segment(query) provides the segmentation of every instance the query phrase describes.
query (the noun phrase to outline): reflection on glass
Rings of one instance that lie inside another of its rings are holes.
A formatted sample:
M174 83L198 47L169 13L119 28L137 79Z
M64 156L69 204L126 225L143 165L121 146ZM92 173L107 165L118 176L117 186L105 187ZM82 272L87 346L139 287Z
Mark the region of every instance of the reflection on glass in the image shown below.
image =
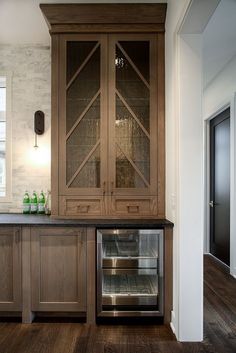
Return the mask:
M119 234L103 234L102 238L103 254L103 258L118 257L122 257L157 258L158 256L158 238L156 234L143 234L139 230L134 231L130 230L128 234L122 230L123 233Z
M149 59L149 42L142 41L136 42L123 41L116 44L116 56L115 60L116 74L116 87L117 91L116 100L116 117L115 134L117 146L116 147L116 188L147 188L150 183L150 140L149 136L150 128L150 91L149 86L150 76L149 72L150 68Z
M66 117L66 131L68 132L84 110L98 91L100 87L100 48L98 48L86 64L85 66L71 84L67 91Z
M95 188L99 188L100 186L100 151L99 147L98 147L91 156L86 163L72 183L71 187Z
M145 275L123 274L119 275L103 275L103 294L108 294L131 295L140 295L138 294L146 295L157 294L158 292L157 283L158 285L157 275Z
M127 41L119 41L119 43L124 50L138 69L145 79L146 79L148 83L150 79L149 66L149 41L133 41L135 42Z
M149 88L145 84L141 78L131 65L125 56L117 46L116 49L116 57L115 61L116 65L116 87L119 92L120 93L146 130L149 132L149 105L150 95ZM149 61L145 64L149 67Z
M100 138L100 97L99 93L100 85L100 47L96 41L87 42L79 41L67 42L67 74L66 113L66 130L67 134L66 149L66 180L68 187L100 187L100 144L98 143Z
M121 151L117 145L116 148L116 187L119 188L143 188L147 187L143 180L135 170L134 168L129 161Z
M116 123L115 130L116 140L118 144L127 156L131 159L148 182L150 178L150 143L149 139L134 118L129 112L118 97L116 97Z
M67 80L67 85L71 79L78 69L80 67L91 51L95 46L98 42L92 42L68 41L67 44L67 74L66 76Z
M67 140L66 147L67 174L66 178L68 183L76 172L97 142L100 137L100 97L98 97L84 116L80 122L68 138ZM81 181L83 180L77 181L81 178L87 174L84 172L76 178L77 182L72 183L71 187L75 187L77 183L77 185L90 182L87 180ZM99 154L97 151L97 155Z

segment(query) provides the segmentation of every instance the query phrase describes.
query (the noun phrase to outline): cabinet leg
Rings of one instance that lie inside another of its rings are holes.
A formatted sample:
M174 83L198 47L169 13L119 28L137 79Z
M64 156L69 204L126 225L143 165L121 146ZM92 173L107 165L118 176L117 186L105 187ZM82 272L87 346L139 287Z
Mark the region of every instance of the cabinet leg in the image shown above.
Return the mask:
M29 311L23 310L22 315L22 323L27 324L29 324L33 322L35 314L34 316L34 313L31 311Z
M95 239L95 228L87 228L87 324L95 324L96 320L96 274L95 276L96 270L96 253L95 248L96 244Z
M31 236L30 227L23 227L22 230L22 322L25 323L30 323L33 321L34 315L32 311L31 298L31 271L30 246Z

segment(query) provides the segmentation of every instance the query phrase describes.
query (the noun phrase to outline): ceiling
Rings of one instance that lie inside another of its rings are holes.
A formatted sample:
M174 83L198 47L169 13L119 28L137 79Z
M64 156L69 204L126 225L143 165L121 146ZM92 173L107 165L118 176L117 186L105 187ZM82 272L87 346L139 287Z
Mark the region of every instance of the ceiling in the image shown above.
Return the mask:
M236 0L222 0L219 4L205 29L203 33L203 66L204 86L206 87L224 68L236 55Z
M47 26L39 7L39 3L112 3L141 3L145 2L156 3L164 3L168 1L164 0L147 0L149 1L141 0L126 0L122 1L106 0L80 0L82 1L74 0L4 0L0 0L0 44L37 44L50 45L50 38Z

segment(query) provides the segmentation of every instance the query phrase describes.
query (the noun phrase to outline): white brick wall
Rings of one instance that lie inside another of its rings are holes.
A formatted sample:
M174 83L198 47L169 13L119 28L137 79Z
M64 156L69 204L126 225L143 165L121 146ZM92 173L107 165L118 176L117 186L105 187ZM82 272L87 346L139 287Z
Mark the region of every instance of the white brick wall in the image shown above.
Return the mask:
M23 45L16 46L0 45L0 73L8 72L12 72L12 112L11 116L12 120L12 203L0 203L0 212L12 210L16 208L20 209L24 192L27 188L31 193L34 189L38 191L50 189L50 163L49 159L50 153L50 80L51 76L50 67L51 63L49 47L36 45ZM35 151L33 147L34 143L34 130L33 132L34 112L41 109L45 114L45 131L44 135L38 137L39 150L35 152L40 156L34 156ZM43 149L45 154L43 157L39 154Z

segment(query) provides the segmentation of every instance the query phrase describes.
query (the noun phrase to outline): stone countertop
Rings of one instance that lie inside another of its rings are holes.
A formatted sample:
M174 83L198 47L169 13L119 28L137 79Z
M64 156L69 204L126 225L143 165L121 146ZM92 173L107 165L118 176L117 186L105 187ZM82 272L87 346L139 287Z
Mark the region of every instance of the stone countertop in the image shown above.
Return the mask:
M105 227L109 228L118 227L137 227L154 228L158 228L166 226L173 227L173 223L165 219L102 219L56 219L46 215L30 215L7 213L2 213L0 216L0 225L23 226L31 226L33 225L38 226L43 225L68 226L73 225L82 226Z

